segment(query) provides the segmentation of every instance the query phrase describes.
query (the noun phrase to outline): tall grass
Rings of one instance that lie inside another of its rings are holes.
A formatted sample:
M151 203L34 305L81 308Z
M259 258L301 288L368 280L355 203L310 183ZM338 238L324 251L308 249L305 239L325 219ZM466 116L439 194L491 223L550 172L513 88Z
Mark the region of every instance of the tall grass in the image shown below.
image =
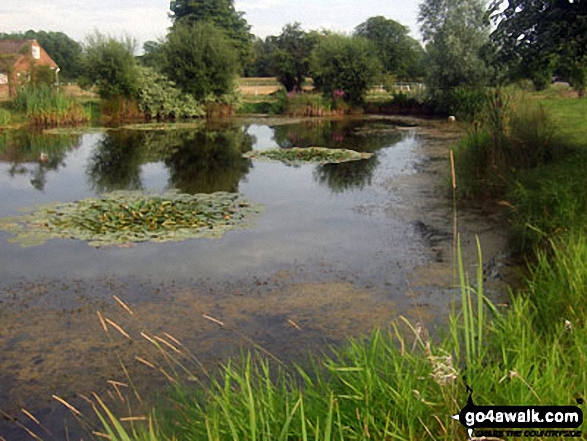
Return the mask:
M488 92L484 107L471 127L467 136L461 140L455 151L457 170L460 186L460 194L465 196L478 195L502 196L517 178L518 171L524 170L551 163L565 156L569 149L555 121L540 103L512 90L496 89Z
M78 124L89 120L89 115L79 103L74 99L57 90L50 86L42 85L44 86L27 86L19 90L12 104L16 109L25 113L31 124L41 127L46 127L60 125Z
M7 109L1 108L0 109L0 127L5 126L7 126L11 121L11 114Z

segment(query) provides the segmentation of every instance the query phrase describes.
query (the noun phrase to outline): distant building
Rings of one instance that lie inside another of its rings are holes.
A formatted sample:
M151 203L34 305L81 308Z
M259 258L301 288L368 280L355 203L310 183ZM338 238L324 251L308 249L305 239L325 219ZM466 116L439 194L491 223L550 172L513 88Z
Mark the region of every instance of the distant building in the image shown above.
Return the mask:
M11 96L15 93L16 86L22 82L30 79L31 70L36 66L47 66L54 71L55 79L56 83L58 80L59 67L39 44L36 40L0 40L0 97Z

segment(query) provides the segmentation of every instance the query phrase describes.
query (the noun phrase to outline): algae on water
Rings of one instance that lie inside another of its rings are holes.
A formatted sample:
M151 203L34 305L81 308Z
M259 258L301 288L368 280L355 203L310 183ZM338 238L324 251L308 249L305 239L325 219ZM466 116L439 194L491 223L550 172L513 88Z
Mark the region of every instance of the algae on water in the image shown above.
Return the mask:
M371 157L373 153L364 153L346 149L333 149L318 147L298 148L294 148L280 149L280 148L265 150L255 150L243 154L244 157L252 159L274 161L280 161L289 164L297 164L310 163L315 164L338 163L367 159Z
M55 203L41 206L23 216L0 219L0 229L16 235L10 240L24 246L39 245L53 238L72 238L86 241L93 246L117 245L149 241L157 242L178 241L201 237L220 237L228 230L245 226L253 215L260 212L260 206L247 201L238 194L223 192L193 195L171 192L158 195L126 191L107 193L103 197L90 198L68 203Z

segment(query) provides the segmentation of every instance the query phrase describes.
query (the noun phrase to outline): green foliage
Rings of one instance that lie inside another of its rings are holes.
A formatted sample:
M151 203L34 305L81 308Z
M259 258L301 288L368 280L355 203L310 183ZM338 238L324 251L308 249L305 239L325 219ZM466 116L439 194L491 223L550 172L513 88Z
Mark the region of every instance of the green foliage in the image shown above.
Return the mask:
M564 1L560 2L550 1L512 0L507 2L507 7L500 9L495 7L494 20L497 26L491 37L499 51L496 60L505 67L514 71L518 77L534 79L536 71L546 76L546 72L556 62L563 65L572 65L576 63L583 63L587 56L587 22L585 18L585 6L583 2L577 1ZM538 81L539 89L545 83Z
M133 54L134 50L134 43L129 39L122 41L103 35L96 31L93 35L88 36L84 48L83 64L85 81L97 85L99 95L103 98L120 96L130 99L137 94L137 72L135 59Z
M484 109L487 101L487 91L480 89L474 89L463 87L456 87L448 91L437 94L435 101L436 107L435 111L443 116L453 115L459 120L467 121L471 122L476 120Z
M219 237L228 229L241 225L250 214L258 212L259 208L240 198L238 194L225 193L201 194L194 195L171 193L149 196L142 193L124 192L113 193L98 199L90 198L70 203L58 203L40 207L30 215L19 218L11 218L8 222L0 223L0 227L17 235L13 240L27 245L33 239L40 243L52 238L73 238L88 241L89 245L98 246L149 241L159 242L184 240L196 237Z
M218 29L222 30L236 52L238 63L241 69L249 62L252 57L252 43L253 37L250 31L250 26L244 17L244 13L236 11L233 0L173 0L170 4L174 25L172 32L176 26L185 24L192 25L203 22L214 24Z
M578 94L581 99L584 96L587 85L587 66L585 65L585 61L581 62L576 61L572 64L570 75L571 84L573 88Z
M420 6L419 19L421 30L427 51L427 57L426 64L428 68L426 83L433 97L459 86L473 88L485 85L488 78L488 68L481 56L481 51L489 39L489 24L486 18L485 2L481 0L425 0Z
M291 92L285 95L285 107L283 113L288 115L302 117L300 116L308 117L325 116L333 113L333 100L317 93L299 93Z
M0 126L7 126L11 121L11 113L7 109L1 108L0 109Z
M483 110L477 114L476 123L471 132L460 143L455 153L459 186L464 193L475 193L481 191L494 195L503 195L517 177L520 170L531 169L550 162L563 156L566 148L555 122L542 105L530 101L519 95L512 95L500 89L488 92Z
M165 59L163 71L182 91L193 96L197 101L213 101L224 95L233 93L238 63L237 55L230 41L218 27L211 23L199 21L192 25L188 23L179 23L175 25L167 36L166 41L162 49Z
M520 174L518 183L509 191L508 198L516 209L513 215L515 223L517 242L517 248L524 250L530 250L539 245L543 245L551 239L570 234L574 232L584 233L587 225L587 197L584 190L587 180L584 171L587 156L582 152L573 155L554 165L545 166Z
M140 61L142 65L155 69L159 69L164 61L164 57L162 49L164 42L160 41L148 41L143 44L143 48L144 54L140 57Z
M54 72L49 66L45 65L33 65L30 73L31 75L31 84L38 86L43 85L50 86L54 85L56 81L56 77Z
M371 42L365 38L355 36L351 37L333 34L320 39L312 54L311 63L311 70L315 85L325 96L332 97L335 92L340 91L344 92L344 99L352 104L360 104L364 102L364 97L367 91L375 81L381 71L381 66Z
M423 76L424 71L423 60L425 53L419 42L409 36L409 28L393 20L380 16L370 18L355 28L355 34L362 36L372 41L377 50L378 55L386 72L401 78L417 78Z
M81 105L74 99L66 95L53 87L45 85L36 86L28 85L18 90L18 92L13 102L14 108L25 113L30 122L34 125L45 127L66 124L78 124L89 120L89 115Z
M174 118L186 118L199 117L205 115L205 111L202 105L196 102L193 96L182 94L168 78L152 69L147 67L137 67L138 94L137 101L139 109L147 118L161 119Z
M253 58L245 65L244 72L245 77L270 77L274 75L274 72L272 67L273 61L273 54L276 48L276 42L275 44L276 37L272 36L268 36L265 40L257 37L253 44Z
M292 24L288 24L284 26L280 35L273 40L273 50L271 58L271 69L279 81L285 88L287 92L296 91L301 91L305 77L309 75L309 65L311 52L317 41L316 35L307 33L302 30L299 22Z
M301 148L293 147L295 148L281 149L255 150L244 154L243 157L254 159L263 159L279 161L289 164L310 163L324 164L331 163L339 163L367 159L371 157L372 153L361 153L345 149L334 149L315 147Z

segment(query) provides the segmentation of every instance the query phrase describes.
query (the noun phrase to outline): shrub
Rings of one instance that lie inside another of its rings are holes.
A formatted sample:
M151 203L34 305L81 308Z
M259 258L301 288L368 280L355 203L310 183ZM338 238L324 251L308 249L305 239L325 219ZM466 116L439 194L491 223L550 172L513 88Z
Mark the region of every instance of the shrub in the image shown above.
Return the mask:
M134 50L134 43L129 38L122 42L96 32L88 37L85 48L85 52L83 61L85 77L81 83L97 84L99 95L103 98L109 98L115 96L130 98L137 94L137 72L135 59L133 54Z
M187 118L203 116L205 113L203 106L197 102L191 95L182 94L179 90L175 88L175 84L165 76L148 67L137 67L138 76L137 78L139 90L137 99L139 110L148 118L162 119L175 118Z

